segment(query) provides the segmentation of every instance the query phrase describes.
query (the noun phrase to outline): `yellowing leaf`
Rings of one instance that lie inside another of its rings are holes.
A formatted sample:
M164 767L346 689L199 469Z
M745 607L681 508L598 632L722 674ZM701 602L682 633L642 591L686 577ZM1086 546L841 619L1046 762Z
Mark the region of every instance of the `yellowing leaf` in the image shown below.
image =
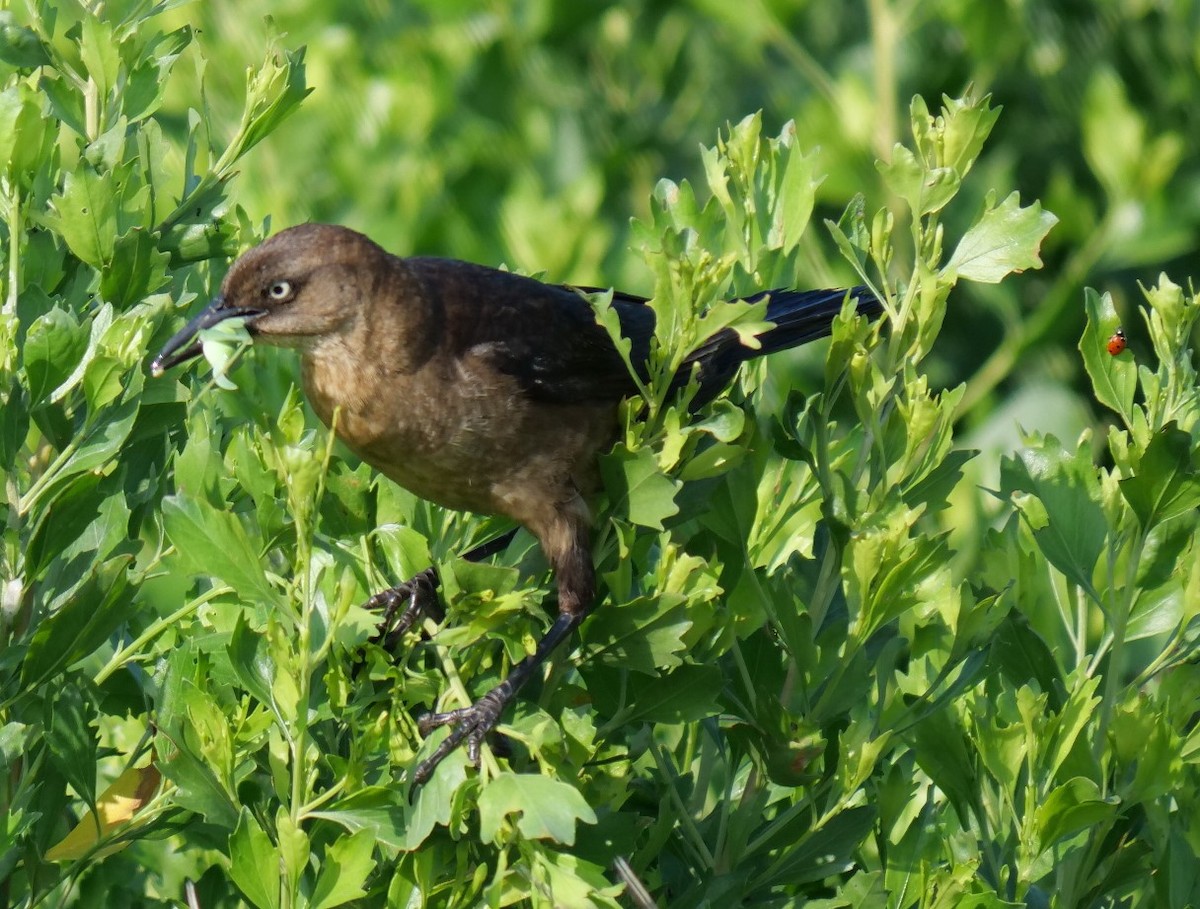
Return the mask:
M116 828L132 819L135 815L155 794L161 781L161 773L151 764L144 767L127 769L98 797L95 811L89 811L67 835L47 852L45 858L49 861L70 861L83 857ZM99 850L94 854L99 857L117 852L128 844L121 841Z

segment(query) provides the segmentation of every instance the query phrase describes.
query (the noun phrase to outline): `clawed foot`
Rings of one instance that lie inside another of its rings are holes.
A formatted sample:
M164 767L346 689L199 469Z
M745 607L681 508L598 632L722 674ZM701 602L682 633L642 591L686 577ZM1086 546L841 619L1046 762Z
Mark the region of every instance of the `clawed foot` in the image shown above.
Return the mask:
M436 589L439 582L436 570L431 567L419 573L408 581L374 595L363 605L366 610L382 615L371 641L389 650L393 650L403 636L422 615L429 615L440 621L443 615Z
M415 785L422 785L428 780L440 762L465 740L469 759L477 768L480 760L480 748L484 739L496 726L503 711L513 694L513 688L507 679L471 706L443 713L425 714L418 719L418 726L422 736L428 736L433 729L446 725L452 725L453 729L432 754L414 769L413 780Z

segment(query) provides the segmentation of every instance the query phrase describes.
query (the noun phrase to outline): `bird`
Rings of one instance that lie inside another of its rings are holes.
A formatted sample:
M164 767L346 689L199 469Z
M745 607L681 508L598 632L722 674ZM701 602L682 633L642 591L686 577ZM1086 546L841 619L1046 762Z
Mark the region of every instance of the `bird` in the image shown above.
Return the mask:
M596 578L590 547L591 497L599 487L598 459L617 439L619 405L648 380L656 314L646 298L612 290L611 304L629 346L627 363L585 295L595 289L548 283L500 269L448 258L393 255L361 233L338 225L307 223L277 233L235 259L210 304L167 342L150 366L155 376L200 355L199 331L240 317L254 341L298 350L303 390L318 417L361 459L405 489L446 508L508 517L535 536L554 574L558 614L531 654L512 666L504 679L470 706L418 718L422 736L447 725L451 732L411 773L415 786L425 783L443 759L465 741L470 761L478 767L480 747L520 688L596 606ZM670 383L676 393L692 386L691 411L716 399L746 361L826 336L848 297L861 315L874 320L883 311L879 298L864 285L847 289L765 291L743 298L751 303L767 299L765 319L772 324L748 344L731 328L720 329L687 357ZM433 567L368 599L366 607L382 615L376 639L395 642L420 614L438 612L437 572ZM467 558L483 558L504 547L511 534L475 549Z

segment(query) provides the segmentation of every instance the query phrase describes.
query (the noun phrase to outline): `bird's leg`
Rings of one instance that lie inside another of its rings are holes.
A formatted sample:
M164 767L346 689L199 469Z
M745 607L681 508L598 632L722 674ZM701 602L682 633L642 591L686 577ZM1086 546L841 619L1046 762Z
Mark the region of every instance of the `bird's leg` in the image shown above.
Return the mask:
M434 728L445 725L454 727L433 753L416 767L413 773L414 784L421 785L427 781L439 763L466 739L469 760L477 766L480 758L480 747L484 739L496 726L504 709L524 684L549 655L580 623L583 617L560 613L554 624L540 641L534 653L516 664L502 682L469 707L436 714L425 714L418 719L418 726L422 734L427 736Z
M440 582L436 568L430 567L402 583L375 594L365 602L363 608L382 615L371 641L389 650L394 649L404 635L422 615L429 615L440 622L445 615L436 591ZM480 561L502 550L511 542L516 532L515 528L474 548L462 556L469 561Z
M418 726L423 736L440 726L448 725L453 727L447 738L440 743L433 753L415 768L412 777L415 785L421 785L428 780L440 762L465 740L470 761L478 767L482 741L497 724L504 709L534 673L583 620L594 604L595 573L591 558L586 524L571 520L579 515L562 515L568 526L555 528L559 533L537 534L555 572L559 596L559 615L532 653L516 664L501 682L471 706L442 713L426 714L419 718Z

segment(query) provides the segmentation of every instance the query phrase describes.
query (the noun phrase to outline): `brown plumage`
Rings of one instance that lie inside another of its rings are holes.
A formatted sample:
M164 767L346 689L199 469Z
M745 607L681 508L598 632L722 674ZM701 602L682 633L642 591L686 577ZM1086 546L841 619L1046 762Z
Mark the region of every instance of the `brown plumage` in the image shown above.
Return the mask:
M614 441L618 401L637 392L635 381L579 291L452 259L393 257L363 235L337 226L310 224L283 231L238 258L226 276L218 298L167 344L152 366L155 375L200 353L194 334L227 318L242 317L255 340L299 350L303 388L319 417L329 426L337 409L336 433L356 454L398 484L447 508L510 516L536 536L556 576L559 616L532 656L515 665L507 678L470 708L420 718L423 733L439 725L453 725L452 733L413 774L422 783L445 755L465 739L476 762L480 743L521 685L594 606L595 580L589 545L588 493L596 486L596 456ZM745 360L824 336L848 293L862 314L877 316L880 304L864 287L847 291L771 291L766 317L777 326L759 336L760 349L745 348L731 330L718 333L690 358L676 379L680 387L694 376L700 387L693 404L701 405L719 393ZM368 606L384 612L380 635L395 640L435 596L433 569L370 600ZM655 315L642 298L617 293L613 300L636 367L645 372Z

